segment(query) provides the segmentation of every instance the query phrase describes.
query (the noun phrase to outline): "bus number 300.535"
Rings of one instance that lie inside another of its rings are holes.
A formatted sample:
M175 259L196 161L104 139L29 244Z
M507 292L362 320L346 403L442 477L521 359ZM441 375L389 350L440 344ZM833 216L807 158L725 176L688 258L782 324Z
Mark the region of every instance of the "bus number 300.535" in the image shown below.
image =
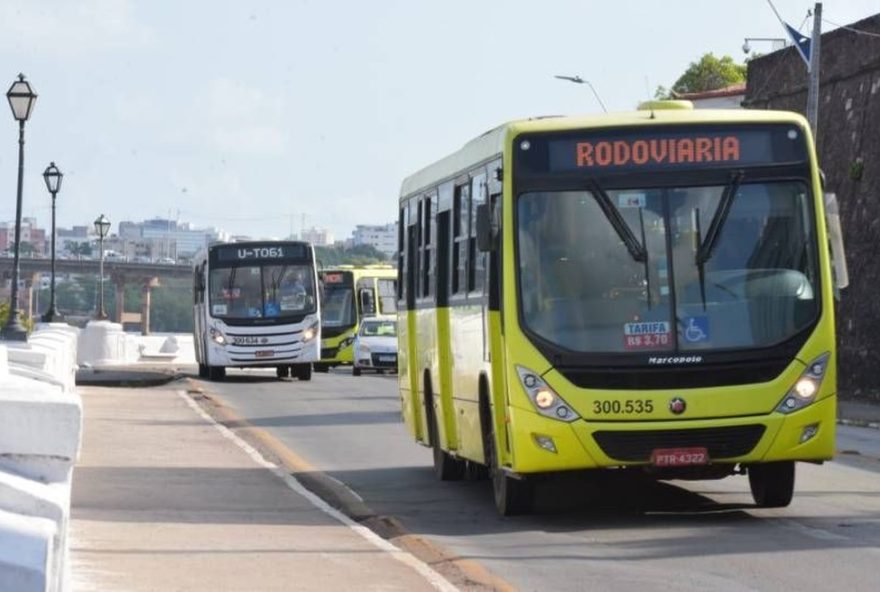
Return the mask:
M629 414L652 413L654 408L653 401L649 399L645 400L635 399L637 400L627 400L623 401L617 400L598 400L593 402L593 413L597 415L606 414Z

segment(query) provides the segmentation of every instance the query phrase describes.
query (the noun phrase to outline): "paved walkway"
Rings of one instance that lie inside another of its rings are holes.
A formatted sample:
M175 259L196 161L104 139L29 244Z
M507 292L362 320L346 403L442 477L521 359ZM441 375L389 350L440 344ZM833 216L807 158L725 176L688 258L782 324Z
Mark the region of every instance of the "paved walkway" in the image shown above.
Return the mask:
M433 574L409 555L380 548L361 533L320 510L203 419L175 389L176 384L162 388L140 389L80 387L85 409L85 425L82 457L74 472L71 535L71 556L74 590L157 591L185 590L190 591L353 590L412 591L436 589L428 580Z

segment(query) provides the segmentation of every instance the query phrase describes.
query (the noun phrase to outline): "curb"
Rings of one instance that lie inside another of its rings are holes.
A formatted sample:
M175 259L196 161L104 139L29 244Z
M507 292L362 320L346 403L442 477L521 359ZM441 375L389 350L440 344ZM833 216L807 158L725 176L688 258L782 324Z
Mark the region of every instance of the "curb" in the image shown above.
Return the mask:
M170 373L150 373L102 371L91 371L89 372L76 372L75 386L118 387L131 388L161 386L188 376L180 372Z
M839 418L836 422L840 425L848 426L861 427L875 429L880 429L880 422L871 421L854 419Z

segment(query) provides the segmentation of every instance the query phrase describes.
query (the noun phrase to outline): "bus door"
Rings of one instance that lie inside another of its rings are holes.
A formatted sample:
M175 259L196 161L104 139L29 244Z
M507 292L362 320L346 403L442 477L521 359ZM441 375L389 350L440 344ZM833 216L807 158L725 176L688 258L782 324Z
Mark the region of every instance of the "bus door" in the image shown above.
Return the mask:
M457 426L453 400L454 389L453 385L449 298L449 291L451 236L451 210L447 209L438 213L437 220L436 279L436 320L437 324L436 331L437 337L436 341L439 373L437 377L440 399L440 413L437 419L439 426L443 426L442 431L445 436L446 450L457 450L459 446Z

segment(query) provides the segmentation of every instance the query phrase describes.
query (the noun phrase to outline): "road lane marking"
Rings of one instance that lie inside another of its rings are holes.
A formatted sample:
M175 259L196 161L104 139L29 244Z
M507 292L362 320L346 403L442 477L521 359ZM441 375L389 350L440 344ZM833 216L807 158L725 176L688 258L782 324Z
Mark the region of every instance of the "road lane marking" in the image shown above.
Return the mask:
M229 429L218 422L201 408L197 402L184 391L177 390L177 393L196 414L219 431L223 437L229 440L246 453L258 465L269 470L280 479L293 491L307 500L318 509L348 527L374 546L386 552L400 562L414 569L428 581L435 588L444 592L458 592L458 589L425 563L381 537L369 529L355 522L346 515L331 506L318 496L307 489L292 475L282 468L266 459L261 453Z

